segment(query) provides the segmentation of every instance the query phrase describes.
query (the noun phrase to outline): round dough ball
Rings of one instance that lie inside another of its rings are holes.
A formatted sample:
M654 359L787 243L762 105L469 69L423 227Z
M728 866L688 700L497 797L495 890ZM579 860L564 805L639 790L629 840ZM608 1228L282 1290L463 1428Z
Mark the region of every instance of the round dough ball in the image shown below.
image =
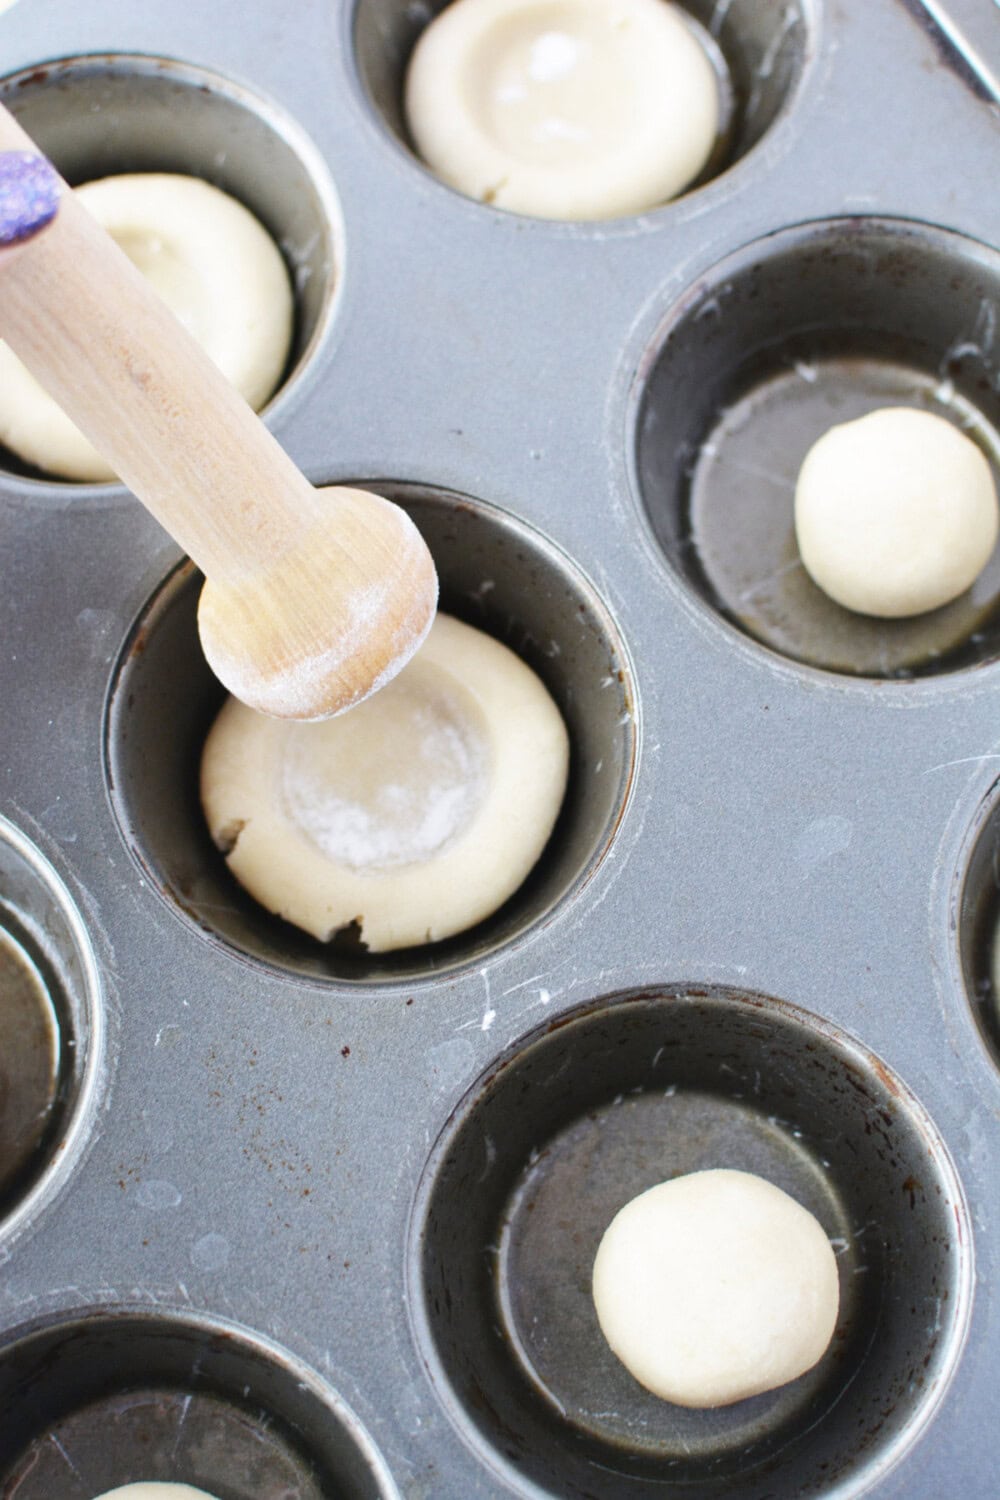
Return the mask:
M215 1500L215 1497L200 1489L184 1484L155 1481L140 1481L121 1486L97 1496L94 1500Z
M628 1203L614 1218L601 1241L593 1270L593 1293L599 1324L613 1351L639 1382L660 1397L679 1405L698 1408L725 1405L783 1385L809 1369L820 1359L832 1338L838 1313L839 1281L835 1256L827 1236L815 1217L773 1184L752 1174L721 1168L689 1174L651 1188Z
M157 293L252 407L259 409L272 394L285 369L292 341L294 300L288 271L274 241L254 216L236 200L200 179L172 174L130 174L93 181L76 189L77 196L148 280ZM0 343L0 441L27 462L44 471L70 480L100 482L116 478L110 466L6 345Z
M837 602L854 611L880 617L906 617L932 610L957 597L974 582L993 552L998 530L998 502L990 466L978 447L946 419L910 408L885 408L829 430L812 446L800 470L795 497L795 527L802 561L815 582Z
M712 61L677 8L664 0L454 0L423 32L414 50L406 78L405 109L416 150L440 178L464 194L505 209L545 218L600 219L639 212L672 198L697 177L710 156L720 130L721 94Z
M267 718L230 698L210 731L202 758L201 797L209 828L236 878L261 904L325 942L354 922L370 952L380 952L435 941L466 929L495 911L523 882L549 838L565 793L569 741L560 713L539 679L513 652L481 632L439 613L424 643L403 670L382 690L340 717L314 723Z

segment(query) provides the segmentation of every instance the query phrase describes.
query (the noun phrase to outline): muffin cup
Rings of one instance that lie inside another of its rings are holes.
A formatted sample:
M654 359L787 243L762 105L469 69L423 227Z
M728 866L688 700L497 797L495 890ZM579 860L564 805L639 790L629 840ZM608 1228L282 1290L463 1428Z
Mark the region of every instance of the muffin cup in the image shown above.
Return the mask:
M802 224L747 245L703 275L668 313L644 359L632 396L633 486L666 564L703 607L774 652L799 663L850 676L902 679L951 672L993 661L1000 652L1000 550L995 553L973 586L951 604L909 619L881 620L854 613L830 600L804 571L795 541L793 512L796 475L811 445L829 428L884 406L909 405L948 418L980 446L1000 483L1000 396L990 375L993 306L1000 293L1000 256L990 248L930 225L864 217Z
M333 1493L347 1500L398 1500L398 1492L365 1430L344 1402L290 1352L227 1322L194 1314L124 1306L102 1307L49 1320L13 1334L0 1347L0 1408L6 1415L0 1434L0 1489L19 1500L90 1500L97 1493L141 1480L191 1485L223 1500L324 1500Z
M546 1496L728 1495L736 1488L780 1497L859 1494L904 1454L940 1402L963 1346L970 1309L973 1267L969 1223L961 1188L944 1146L921 1106L885 1064L835 1028L785 1003L719 988L681 986L607 996L532 1033L497 1062L458 1105L428 1160L411 1221L408 1265L414 1334L439 1398L462 1435L509 1482L533 1484ZM615 1359L599 1331L590 1291L591 1268L603 1232L620 1207L647 1188L678 1175L718 1166L756 1173L785 1190L819 1219L837 1252L841 1284L839 1316L832 1344L817 1366L785 1387L724 1408L692 1412L661 1401L641 1387Z
M564 804L546 849L523 885L496 913L465 933L426 947L368 956L350 932L326 946L271 915L240 889L208 835L198 797L201 746L225 695L200 654L195 615L200 579L187 564L170 577L133 628L114 675L106 728L106 765L112 799L126 843L173 910L239 953L296 975L369 985L434 977L478 961L543 925L591 879L615 835L630 797L637 747L635 692L624 644L596 592L565 555L538 533L482 502L429 487L372 481L368 487L403 505L424 535L439 570L442 609L499 638L540 675L564 717L570 736L570 777Z
M88 930L66 887L40 850L13 824L0 817L0 1156L0 1260L23 1230L33 1225L81 1160L91 1138L104 1060L105 1002Z
M750 0L684 0L679 7L703 45L718 76L723 107L720 134L707 165L685 193L689 193L720 175L758 146L793 101L816 45L817 19L812 0L790 0L789 5L761 7ZM409 57L420 34L444 7L440 0L414 6L399 0L357 0L353 16L353 58L366 100L390 138L411 154L413 149L403 107L404 83ZM558 26L558 7L553 8L553 25Z
M262 413L273 419L315 359L333 321L344 255L341 209L325 164L306 134L270 101L219 75L169 58L116 54L67 57L0 79L0 98L72 186L122 173L174 173L202 178L244 204L268 230L287 263L295 295L295 329L287 369ZM16 455L0 451L0 469L22 478L66 484L24 464Z

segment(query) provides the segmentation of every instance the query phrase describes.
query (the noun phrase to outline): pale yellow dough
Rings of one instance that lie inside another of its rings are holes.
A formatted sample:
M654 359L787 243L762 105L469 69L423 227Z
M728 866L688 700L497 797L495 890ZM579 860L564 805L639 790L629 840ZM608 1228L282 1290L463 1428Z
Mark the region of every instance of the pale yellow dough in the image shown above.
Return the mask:
M925 411L901 407L876 410L859 419L830 429L812 446L799 472L795 500L795 530L803 565L822 590L849 610L880 617L906 617L935 609L960 595L975 581L993 553L998 527L998 502L990 466L981 450L949 421Z
M667 1401L694 1408L722 1406L783 1385L811 1368L823 1355L833 1335L839 1307L839 1274L830 1241L814 1216L773 1184L750 1173L720 1169L692 1173L655 1186L628 1203L611 1222L600 1244L593 1271L593 1295L599 1323L613 1351L640 1383Z
M405 90L406 117L417 151L439 177L464 194L516 212L545 218L600 219L640 212L674 197L698 175L710 156L720 129L721 99L715 68L687 22L668 0L453 0L421 34L409 64Z
M549 838L563 798L568 769L568 738L560 713L537 676L511 651L485 634L440 613L420 650L389 685L342 717L309 723L263 717L230 698L209 733L202 760L201 797L208 825L237 879L262 905L324 941L355 921L369 950L379 952L430 942L465 930L497 909L523 883Z
M95 1500L215 1500L215 1497L200 1489L184 1484L154 1481L140 1481L119 1487L95 1497Z
M77 188L77 195L253 408L259 409L272 394L284 370L291 346L294 305L289 273L271 236L243 205L201 179L171 174L129 174L98 180ZM113 470L6 345L0 343L0 442L37 468L66 479L95 482L114 480Z

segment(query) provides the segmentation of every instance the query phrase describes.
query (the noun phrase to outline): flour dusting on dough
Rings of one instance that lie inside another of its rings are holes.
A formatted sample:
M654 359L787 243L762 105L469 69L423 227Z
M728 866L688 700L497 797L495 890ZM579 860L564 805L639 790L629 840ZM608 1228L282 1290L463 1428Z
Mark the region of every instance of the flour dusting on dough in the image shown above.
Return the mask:
M472 819L486 791L488 758L484 744L456 698L440 690L424 698L412 694L405 681L389 685L378 698L354 710L349 720L306 726L286 736L281 793L290 818L329 860L356 870L386 870L428 859L449 845ZM361 727L367 730L365 756L358 761L352 748Z

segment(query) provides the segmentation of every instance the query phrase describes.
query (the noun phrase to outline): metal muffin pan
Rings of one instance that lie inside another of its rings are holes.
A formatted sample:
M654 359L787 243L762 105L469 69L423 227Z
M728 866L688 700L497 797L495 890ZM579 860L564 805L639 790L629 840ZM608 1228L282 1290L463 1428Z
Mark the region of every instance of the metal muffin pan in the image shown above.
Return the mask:
M998 107L1000 15L989 0L690 4L732 69L737 111L718 175L676 202L634 219L585 226L531 221L467 201L432 179L405 147L397 94L405 52L433 7L371 1L181 8L22 0L0 18L1 92L73 179L147 166L205 174L253 206L285 249L299 289L297 352L266 420L315 482L369 482L407 504L437 556L446 606L512 643L550 684L574 740L569 798L551 845L529 883L486 925L443 946L383 958L319 947L259 913L233 885L198 821L197 748L219 696L196 647L193 572L123 487L64 485L0 462L4 617L0 957L38 1037L26 1162L4 1177L0 1246L0 1493L4 1500L81 1499L134 1477L178 1478L233 1500L347 1497L901 1496L992 1495L1000 1465L992 1398L1000 1368L1000 1048L993 934L998 914L997 575L927 622L875 631L812 594L788 550L794 469L819 426L882 401L914 400L952 414L997 455ZM784 1390L719 1413L678 1413L635 1387L598 1340L588 1296L589 1262L602 1227L623 1199L664 1175L705 1165L748 1166L784 1184L818 1213L838 1247L844 1299L835 1344L816 1370ZM26 1019L0 1036L0 1066L25 1081Z

